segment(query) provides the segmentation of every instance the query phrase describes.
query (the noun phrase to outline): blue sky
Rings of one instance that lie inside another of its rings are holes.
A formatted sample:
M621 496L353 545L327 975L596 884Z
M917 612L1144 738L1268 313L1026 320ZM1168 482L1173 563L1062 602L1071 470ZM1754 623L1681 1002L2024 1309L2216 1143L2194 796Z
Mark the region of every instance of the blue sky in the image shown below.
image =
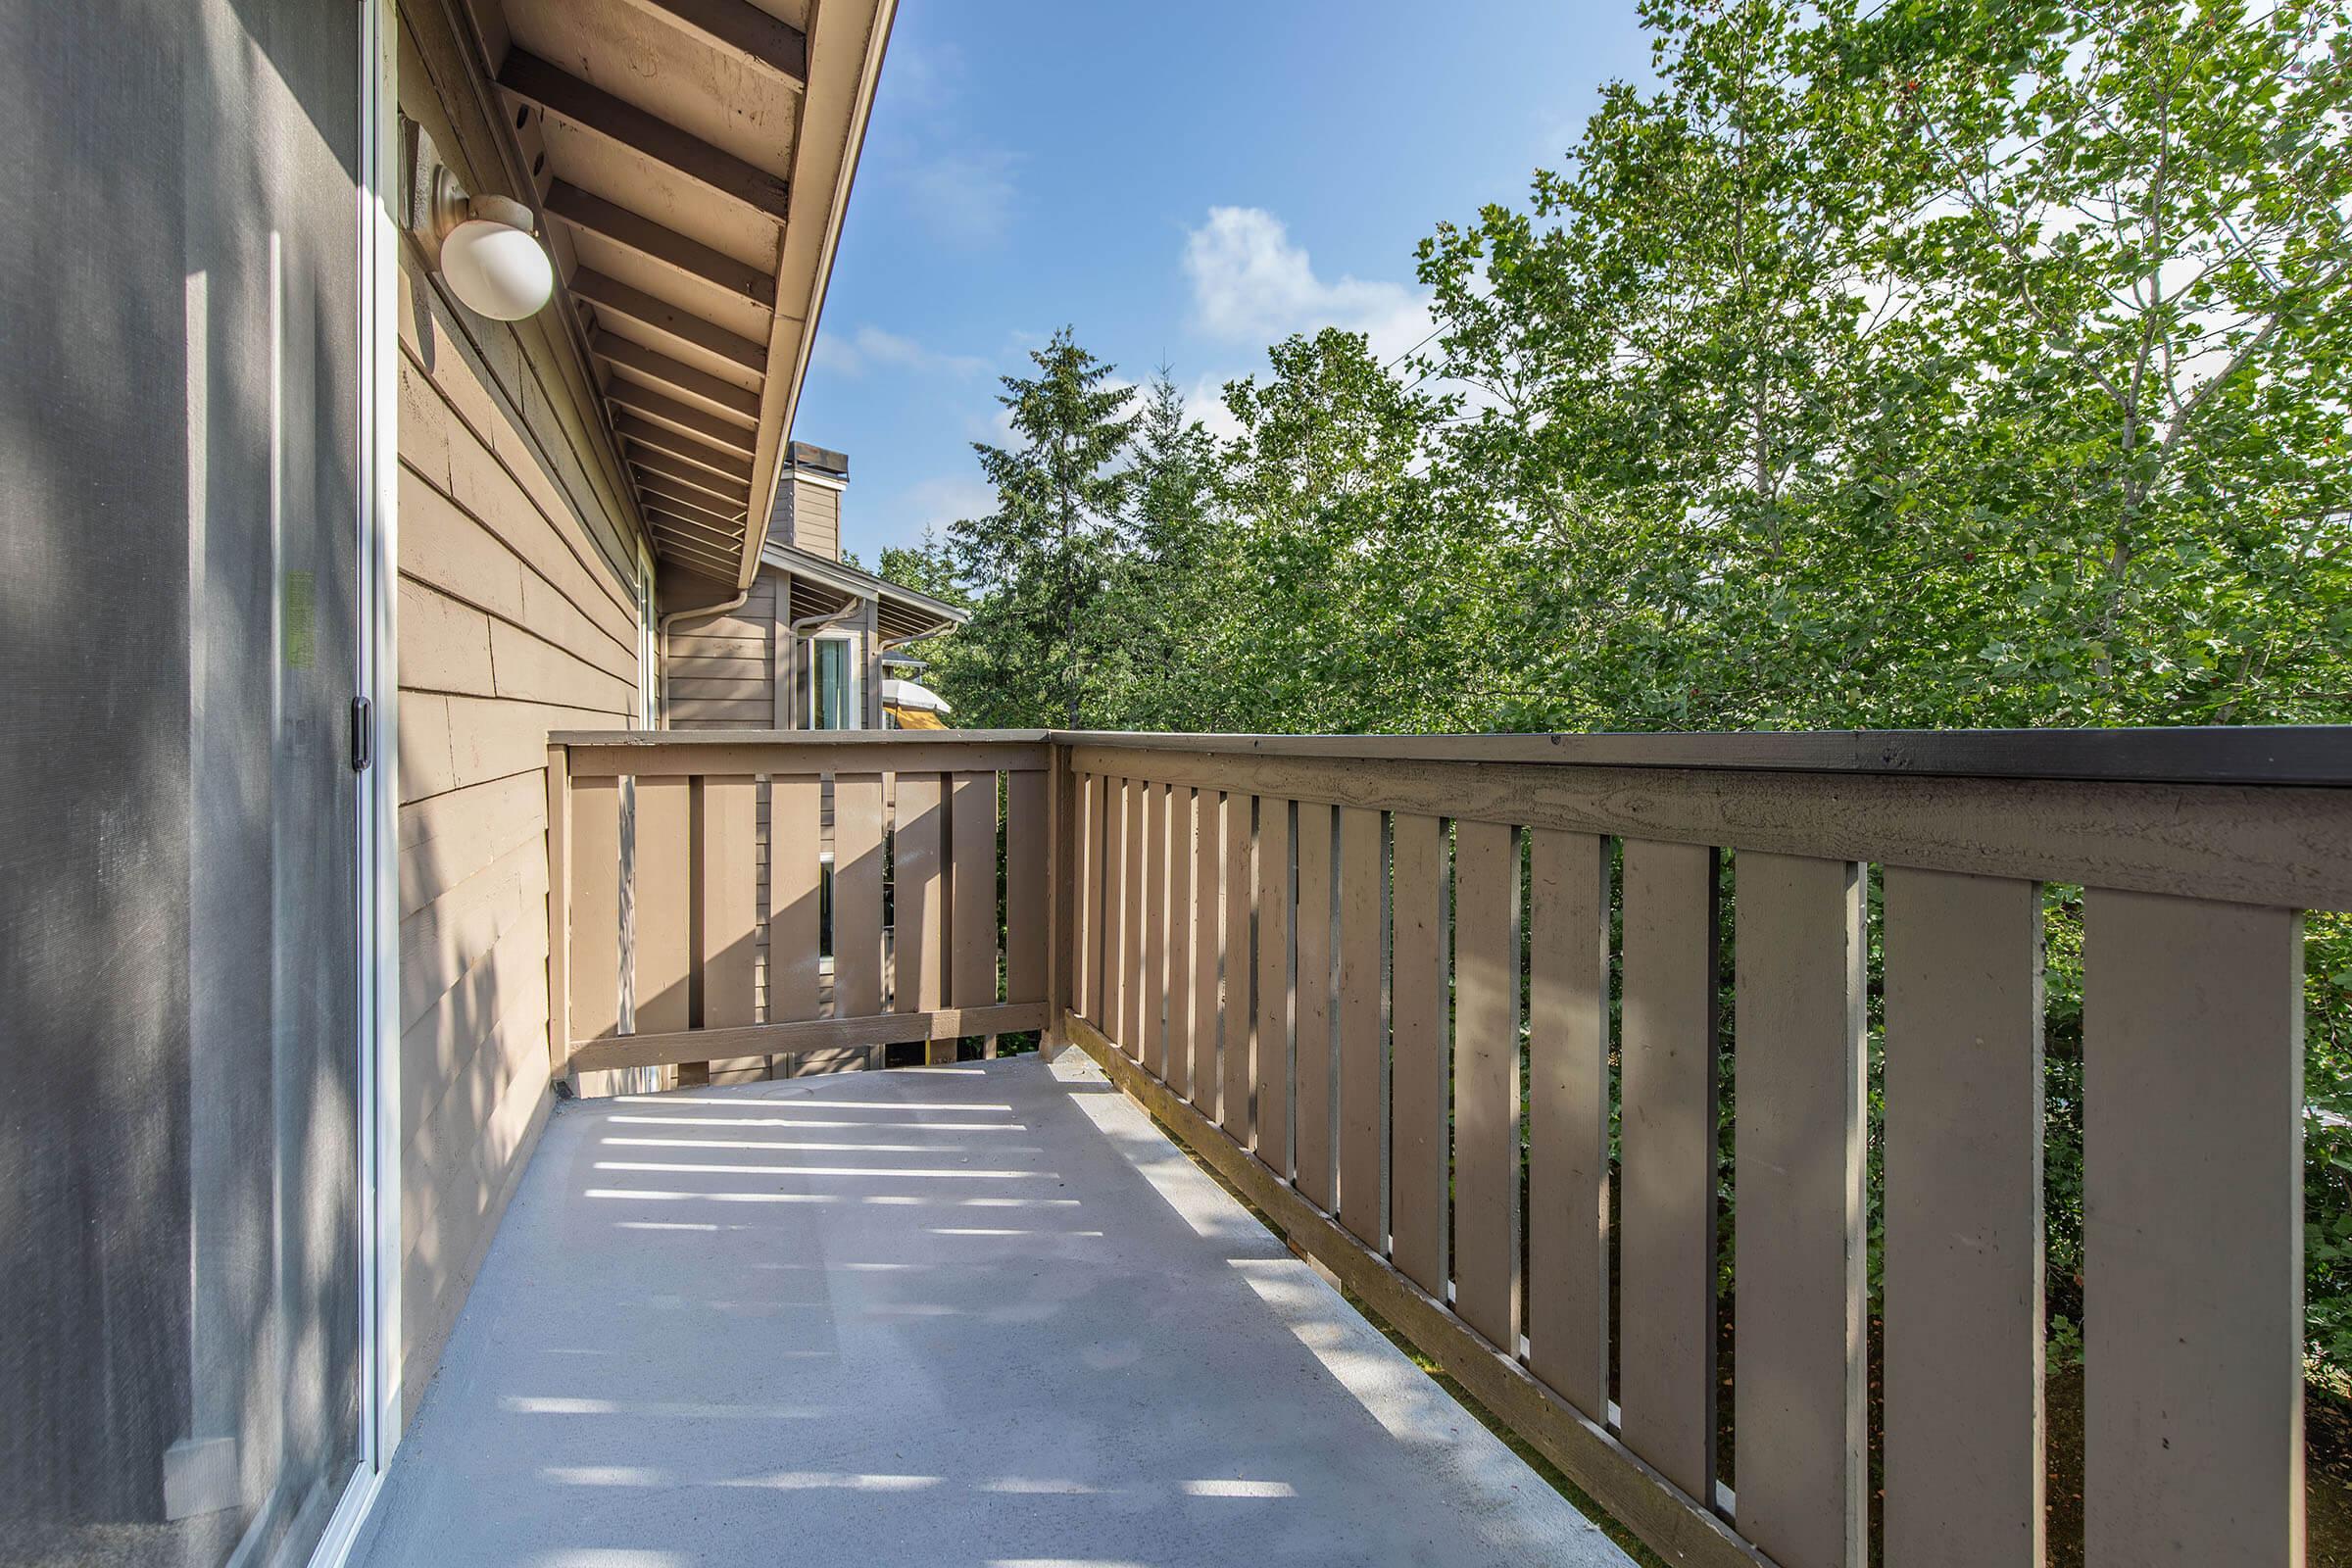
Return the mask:
M1629 0L1587 6L1475 1L1448 8L1364 0L1167 5L903 0L794 434L851 455L843 542L863 560L989 506L969 443L1000 438L999 375L1028 368L1027 353L1062 324L1133 381L1166 364L1197 416L1211 418L1221 383L1263 366L1265 346L1289 333L1334 323L1368 332L1384 357L1404 350L1428 329L1411 250L1440 218L1467 219L1489 200L1524 206L1531 170L1557 166L1609 77L1646 78L1649 59Z

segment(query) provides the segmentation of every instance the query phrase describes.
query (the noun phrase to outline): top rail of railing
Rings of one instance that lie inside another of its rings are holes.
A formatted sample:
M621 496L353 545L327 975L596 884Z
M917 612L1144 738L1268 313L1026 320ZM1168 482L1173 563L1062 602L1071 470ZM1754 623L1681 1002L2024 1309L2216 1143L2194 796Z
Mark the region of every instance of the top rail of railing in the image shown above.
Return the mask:
M1595 766L2199 784L2352 786L2352 724L2300 726L2195 726L2085 729L1866 730L1649 733L1244 735L1030 729L917 731L559 731L550 741L575 748L784 746L799 749L1056 744L1105 746L1214 755L1513 763L1550 762Z
M1055 731L1046 738L1059 744L1269 757L1343 757L1372 760L1437 760L1707 770L1744 770L2164 783L2352 786L2352 725L2162 728L1424 735L1238 735Z

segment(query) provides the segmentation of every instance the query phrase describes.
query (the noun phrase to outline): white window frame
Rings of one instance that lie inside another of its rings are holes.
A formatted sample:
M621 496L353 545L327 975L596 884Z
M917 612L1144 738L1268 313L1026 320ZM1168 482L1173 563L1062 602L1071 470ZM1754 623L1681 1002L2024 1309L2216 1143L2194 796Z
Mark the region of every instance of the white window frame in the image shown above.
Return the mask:
M648 546L641 540L638 547L636 596L640 620L639 657L640 663L638 727L646 729L661 729L663 710L661 661L661 632L655 585L655 569Z
M808 688L805 715L808 730L817 731L817 703L819 684L817 650L820 643L837 642L846 648L848 668L847 722L838 728L852 730L863 729L862 637L855 629L817 631L805 638Z

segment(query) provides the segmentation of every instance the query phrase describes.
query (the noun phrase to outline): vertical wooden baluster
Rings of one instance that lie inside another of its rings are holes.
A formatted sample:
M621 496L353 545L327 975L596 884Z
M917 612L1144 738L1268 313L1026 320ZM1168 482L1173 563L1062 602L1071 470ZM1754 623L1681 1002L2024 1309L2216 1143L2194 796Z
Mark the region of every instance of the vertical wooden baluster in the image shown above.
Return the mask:
M950 837L948 1004L960 1009L995 1005L999 981L998 860L998 792L995 772L956 771L951 777L947 824ZM954 1060L956 1041L944 1041L945 1059Z
M1150 940L1147 918L1146 846L1149 835L1149 798L1152 787L1144 780L1127 780L1124 818L1124 865L1121 884L1124 906L1122 917L1120 1047L1132 1059L1143 1060L1144 1019L1149 998L1145 980L1145 956Z
M696 962L700 978L701 1029L752 1026L756 1020L758 894L757 829L758 780L748 775L706 775L697 780L699 847L699 922ZM711 1083L764 1081L770 1067L765 1054L715 1059L709 1068Z
M1785 1568L1862 1568L1866 1553L1866 1327L1864 884L1856 863L1746 851L1736 861L1738 1112L1735 1127L1739 1212L1735 1237L1739 1322L1735 1429L1738 1443L1737 1511L1740 1532Z
M1101 898L1102 909L1098 1026L1116 1045L1123 1029L1126 990L1125 947L1127 924L1126 825L1127 788L1124 779L1103 779Z
M1296 933L1296 974L1295 1116L1298 1190L1319 1208L1332 1209L1336 1196L1334 1120L1335 1112L1333 1035L1333 808L1321 803L1301 802L1298 808L1298 904Z
M1534 1373L1595 1423L1606 1424L1608 1392L1609 927L1607 840L1591 834L1540 829L1531 836L1530 981L1529 1362Z
M1009 1004L1046 1000L1046 945L1049 923L1048 851L1050 774L1042 770L1006 774L1007 819L1005 831L1004 999Z
M620 780L612 776L588 776L571 780L571 916L568 972L570 1027L574 1043L618 1035L620 991ZM578 1091L587 1098L611 1093L614 1075L604 1070L579 1073Z
M1167 1060L1166 1016L1170 876L1170 791L1165 785L1147 785L1145 808L1144 880L1141 1032L1135 1039L1136 1057L1152 1076L1165 1080Z
M774 967L766 925L767 911L773 899L771 884L773 824L770 781L764 777L756 778L752 857L754 864L754 897L757 921L753 946L755 1017L763 1021L773 1019L768 998L769 971ZM770 1058L770 1076L784 1076L785 1061Z
M1220 1094L1220 1124L1244 1149L1255 1146L1253 1102L1255 1078L1254 1022L1255 825L1253 797L1233 791L1225 796L1223 810L1225 840L1219 1005L1222 1082Z
M1518 1039L1520 984L1519 865L1516 831L1507 825L1463 820L1456 827L1456 982L1454 1211L1454 1302L1460 1317L1508 1356L1517 1357L1519 1332L1520 1080Z
M2084 902L2085 1561L2091 1568L2301 1562L2305 1546L2302 1334L2302 939L2297 911L2090 888Z
M1102 1016L1100 998L1102 915L1101 836L1102 828L1102 782L1097 776L1081 774L1075 780L1075 842L1073 857L1078 889L1073 904L1075 920L1073 968L1075 1011L1100 1027Z
M1079 779L1072 773L1068 747L1050 743L1035 793L1042 804L1040 819L1043 842L1038 848L1040 883L1033 890L1038 901L1039 946L1035 959L1047 1017L1037 1040L1041 1060L1052 1061L1071 1042L1067 1022L1077 1004L1076 961L1082 880L1076 856ZM1023 960L1014 926L1021 875L1008 864L1006 891L1006 999L1014 1001ZM1006 847L1008 858L1018 848L1019 786L1007 782L1007 810L1016 813L1016 822L1007 829Z
M1292 848L1291 805L1285 800L1260 796L1257 801L1257 839L1255 860L1256 946L1255 1088L1254 1131L1256 1155L1279 1177L1288 1180L1293 1169L1290 1098L1291 1066Z
M833 1015L840 1018L866 1018L881 1015L884 884L884 783L880 773L840 773L835 778L835 858L832 905L834 972ZM879 1068L885 1060L883 1048L873 1047L866 1051L867 1065Z
M1713 1503L1716 1383L1715 1329L1717 1125L1715 1003L1716 854L1706 847L1627 839L1623 844L1621 1302L1619 1376L1624 1443L1702 1507Z
M1192 955L1193 962L1192 999L1189 1010L1191 1049L1189 1075L1192 1102L1207 1119L1216 1120L1219 1113L1220 1072L1218 1055L1220 1017L1219 993L1221 880L1225 858L1222 797L1214 790L1200 789L1195 798L1195 819Z
M944 1006L947 975L944 946L947 838L942 775L932 773L900 773L896 780L896 807L893 833L892 941L894 987L893 1011L931 1011ZM926 1043L925 1060L935 1063L955 1059L955 1040L933 1040Z
M1393 869L1391 1207L1392 1254L1396 1266L1437 1300L1445 1301L1449 1269L1446 1215L1449 1173L1450 1057L1447 1033L1449 957L1445 823L1437 817L1396 812L1391 824Z
M822 779L815 775L774 775L769 786L768 1019L772 1022L810 1021L819 1015L821 977L821 828ZM793 1060L785 1056L772 1066L777 1075L790 1076Z
M1193 860L1197 829L1192 788L1173 786L1168 794L1167 904L1165 968L1166 1024L1164 1081L1176 1095L1190 1100L1193 1090L1192 1068L1193 1041L1192 1030L1194 898Z
M1377 1254L1386 1250L1386 1181L1383 1158L1388 1116L1386 1017L1382 995L1387 881L1380 811L1349 808L1339 812L1338 994L1337 1034L1340 1132L1339 1216L1348 1229Z
M2042 951L2041 892L2035 883L1890 866L1885 870L1884 924L1886 1036L1884 1421L1886 1559L1904 1568L2039 1568L2045 1559Z
M635 1034L652 1034L690 1028L689 996L692 929L691 779L687 775L641 776L636 780L634 910L635 950Z

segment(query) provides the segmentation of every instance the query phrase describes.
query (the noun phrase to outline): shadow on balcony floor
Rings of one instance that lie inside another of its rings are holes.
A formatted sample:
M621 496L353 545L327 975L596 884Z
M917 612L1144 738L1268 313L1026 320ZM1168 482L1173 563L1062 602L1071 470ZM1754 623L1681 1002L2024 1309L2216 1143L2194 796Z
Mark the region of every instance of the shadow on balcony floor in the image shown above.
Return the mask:
M1050 1068L1034 1057L563 1104L551 1123L395 1463L366 1561L375 1565L989 1564L1626 1563L1617 1549L1256 1223L1075 1053Z

